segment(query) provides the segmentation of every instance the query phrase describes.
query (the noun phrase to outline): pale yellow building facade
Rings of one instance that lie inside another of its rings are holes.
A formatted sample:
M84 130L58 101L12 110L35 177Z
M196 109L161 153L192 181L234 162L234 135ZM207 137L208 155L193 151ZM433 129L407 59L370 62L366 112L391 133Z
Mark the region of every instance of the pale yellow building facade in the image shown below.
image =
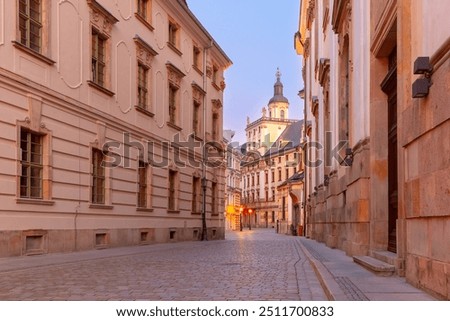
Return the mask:
M230 60L189 9L185 1L173 0L130 0L2 1L0 6L0 143L2 153L0 163L0 256L11 256L72 251L160 242L224 238L224 224L222 215L224 211L225 167L221 161L204 167L202 145L213 140L215 149L223 152L222 135L224 72L231 64Z

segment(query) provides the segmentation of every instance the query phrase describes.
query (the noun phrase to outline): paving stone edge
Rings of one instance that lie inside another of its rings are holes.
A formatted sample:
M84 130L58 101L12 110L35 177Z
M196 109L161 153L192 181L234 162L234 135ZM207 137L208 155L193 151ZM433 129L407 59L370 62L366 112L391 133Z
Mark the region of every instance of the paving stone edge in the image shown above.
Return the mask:
M313 257L307 248L303 245L301 240L297 243L299 243L308 260L312 266L319 281L327 297L331 301L344 301L348 299L344 292L343 292L334 278L334 277L322 263L318 260Z

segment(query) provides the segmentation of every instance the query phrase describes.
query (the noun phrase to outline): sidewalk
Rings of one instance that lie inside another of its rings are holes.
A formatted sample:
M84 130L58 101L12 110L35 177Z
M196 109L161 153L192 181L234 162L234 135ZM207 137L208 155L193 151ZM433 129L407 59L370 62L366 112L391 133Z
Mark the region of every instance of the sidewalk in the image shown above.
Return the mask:
M404 278L396 276L385 277L376 275L353 261L352 257L347 256L342 250L332 249L323 244L307 238L302 237L297 240L317 274L318 277L327 296L330 300L343 301L349 300L352 301L425 301L436 300L435 298L423 291L407 283Z

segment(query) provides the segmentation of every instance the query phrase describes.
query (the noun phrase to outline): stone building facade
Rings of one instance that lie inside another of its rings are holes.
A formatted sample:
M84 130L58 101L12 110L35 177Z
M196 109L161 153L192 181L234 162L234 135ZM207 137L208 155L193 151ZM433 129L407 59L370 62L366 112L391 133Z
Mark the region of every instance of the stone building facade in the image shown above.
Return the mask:
M450 4L446 1L400 0L367 1L347 0L311 0L301 2L299 30L296 36L296 51L304 57L303 74L305 85L305 117L312 126L303 130L308 141L306 176L308 235L332 247L343 249L357 261L377 269L378 261L388 263L398 275L405 276L407 281L442 298L450 299L450 213L447 205L450 199L450 136L449 107L450 23L443 13L450 11ZM317 143L320 148L310 148Z
M204 167L202 145L213 140L215 149L223 152L222 137L224 71L232 62L188 8L185 0L131 0L1 1L0 7L0 144L2 153L0 163L0 256L10 256L86 250L96 248L200 239L203 235L211 239L224 238L223 203L225 165L220 162Z

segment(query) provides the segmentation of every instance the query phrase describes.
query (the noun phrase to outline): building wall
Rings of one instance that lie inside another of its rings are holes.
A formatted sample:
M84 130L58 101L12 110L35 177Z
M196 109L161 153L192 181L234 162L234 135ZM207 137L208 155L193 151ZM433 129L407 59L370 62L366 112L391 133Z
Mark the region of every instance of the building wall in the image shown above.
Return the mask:
M0 161L1 191L0 222L0 256L5 256L83 250L99 247L199 239L201 231L201 217L191 213L192 191L192 176L202 176L202 169L187 160L192 158L184 148L179 157L187 166L177 163L173 148L167 148L166 142L172 142L178 133L180 141L187 141L193 130L192 101L197 98L205 109L201 117L204 141L214 139L222 142L223 96L223 71L232 63L217 45L205 50L211 43L211 37L193 18L187 9L177 1L152 1L150 17L146 24L136 17L136 2L114 4L110 1L87 1L42 2L45 8L42 56L18 44L16 1L3 2L0 25L0 107L3 115L0 124L0 143L3 147ZM20 128L44 135L44 196L41 200L20 197ZM124 142L124 133L130 133L130 139L113 152L123 154L125 144L130 150L118 167L106 169L105 204L92 204L91 199L92 173L92 148L102 149L104 142ZM222 199L225 187L224 166L206 168L207 181L206 212L209 238L224 238L224 223L221 215L224 211ZM103 89L91 84L91 30L93 26L106 35L106 77ZM137 208L137 169L140 156L164 165L153 164L148 171L148 200L145 208ZM149 109L144 111L137 108L137 71L138 59L148 64ZM168 81L178 82L178 105L176 126L168 125ZM168 170L176 171L176 209L168 212ZM178 49L171 48L167 43L169 18L178 25ZM199 47L204 58L200 69L193 67L193 44ZM155 143L153 152L139 154L136 146L139 141L147 148L147 142ZM217 129L213 130L213 113L217 114ZM212 194L212 181L217 184L215 198ZM197 149L194 158L200 160L202 155ZM216 207L212 211L213 199Z
M333 163L328 167L323 165L306 167L308 234L331 247L341 248L349 255L368 255L394 263L398 275L405 276L407 281L440 297L449 299L449 262L448 250L450 243L448 225L450 221L448 210L444 206L449 200L448 179L449 173L448 140L449 112L447 107L449 81L448 74L449 43L448 22L441 14L449 9L446 1L429 2L420 0L352 1L340 1L317 0L302 3L299 32L297 36L297 52L304 56L305 103L307 120L313 120L308 140L325 144L326 120L326 88L329 77L329 105L333 145L342 132L343 103L346 96L342 89L346 34L348 35L349 53L349 127L348 144L351 163ZM425 98L412 98L412 86L415 80L425 76L413 74L415 58L428 55L433 68L429 93ZM389 117L388 91L396 93L396 110ZM396 143L389 145L389 138L392 132L388 122L396 116ZM390 204L397 204L397 216L392 229L389 222ZM392 89L387 89L390 69L396 77ZM397 193L391 194L390 185L397 180ZM308 150L309 155L324 157L324 153ZM389 146L396 146L396 153L389 152ZM329 67L323 62L322 58L329 59ZM392 176L394 166L397 170L396 175ZM390 233L394 240L394 250Z

